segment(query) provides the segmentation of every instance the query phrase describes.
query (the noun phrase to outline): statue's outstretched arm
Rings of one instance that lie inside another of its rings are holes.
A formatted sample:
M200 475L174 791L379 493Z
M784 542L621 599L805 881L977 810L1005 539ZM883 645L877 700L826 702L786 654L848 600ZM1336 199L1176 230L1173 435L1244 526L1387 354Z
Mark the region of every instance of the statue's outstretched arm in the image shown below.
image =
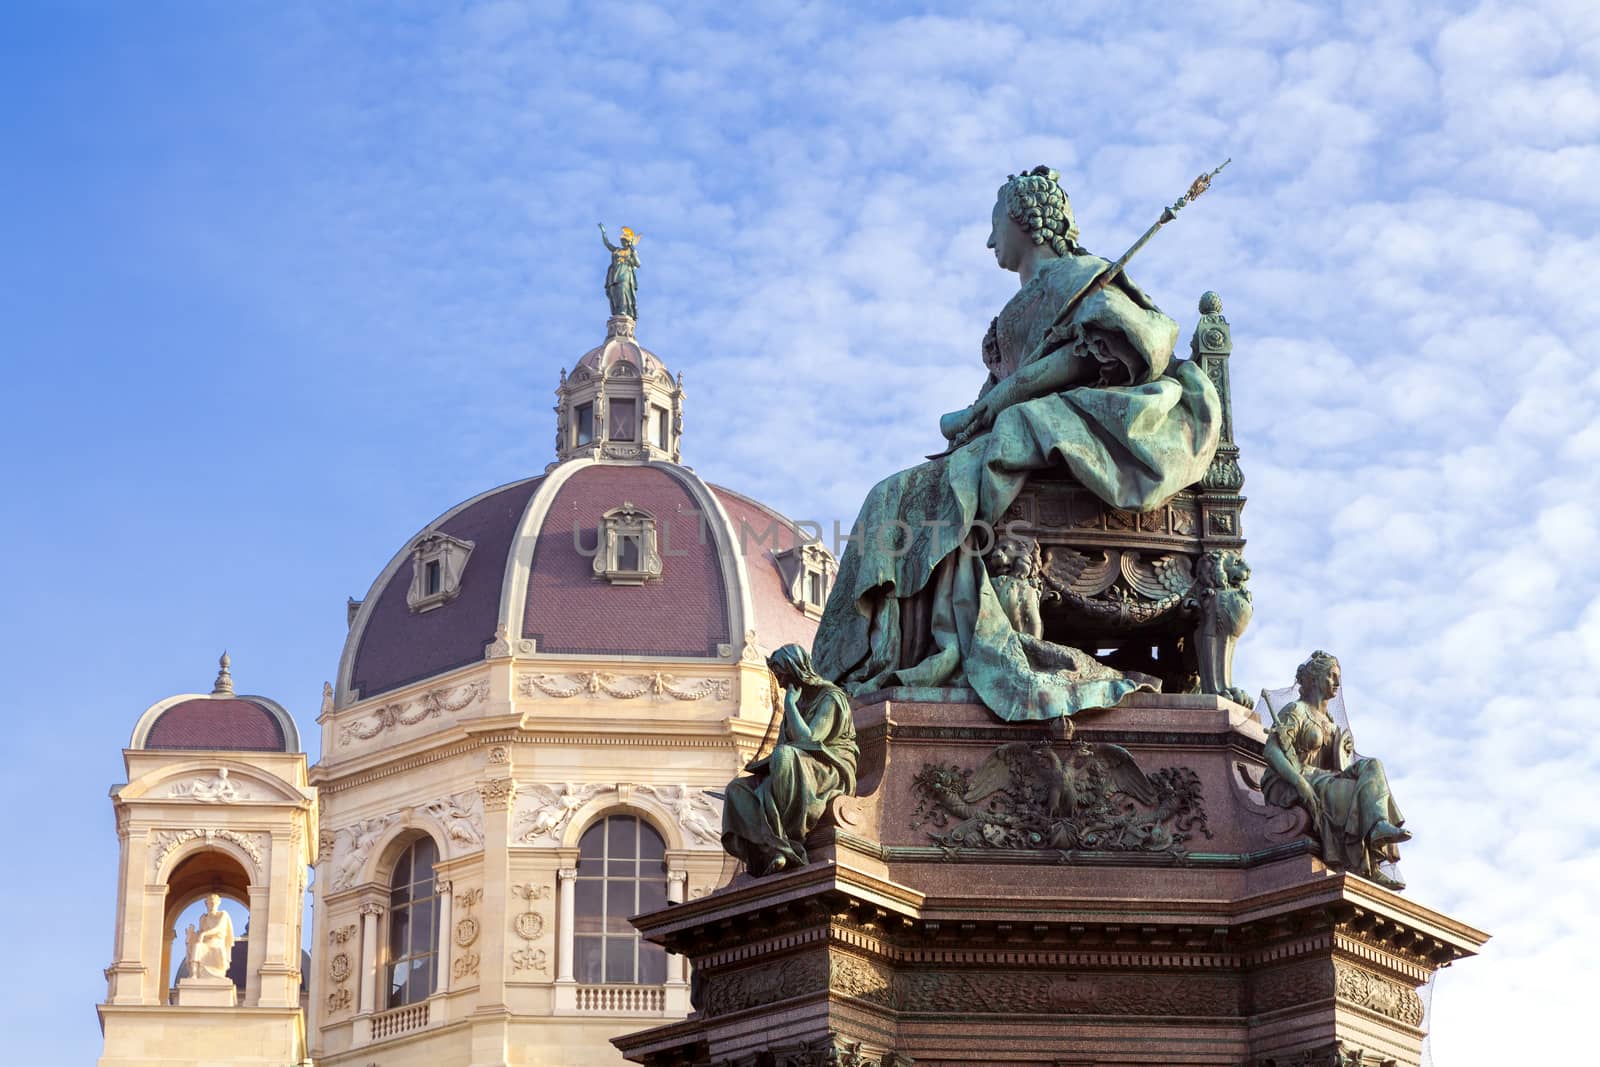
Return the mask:
M599 227L603 242L606 248L612 252L618 251L617 246L612 245L607 236L603 223L599 223Z

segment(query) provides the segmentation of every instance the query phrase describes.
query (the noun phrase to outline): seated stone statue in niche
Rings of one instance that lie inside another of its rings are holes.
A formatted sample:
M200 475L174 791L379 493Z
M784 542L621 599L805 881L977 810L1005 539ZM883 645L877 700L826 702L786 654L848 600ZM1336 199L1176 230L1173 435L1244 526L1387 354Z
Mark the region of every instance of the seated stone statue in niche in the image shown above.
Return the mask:
M197 925L191 924L186 930L188 977L206 979L226 979L236 938L230 915L220 909L221 896L214 893L205 898L206 912L201 916Z
M815 673L809 654L798 644L788 644L773 652L767 665L784 691L780 739L769 756L753 761L745 769L751 774L734 779L727 787L723 814L722 845L727 852L744 862L749 873L760 876L804 865L808 860L803 838L816 825L831 798L855 793L858 750L849 699L840 688Z
M941 419L941 430L954 446L951 452L879 482L863 505L813 646L819 672L856 694L893 686L974 688L985 705L1005 720L1051 720L1086 708L1111 706L1145 683L1078 655L1071 666L1040 662L1028 652L1029 625L1014 626L974 543L983 541L982 523L994 528L1033 472L1059 465L1103 502L1116 508L1146 512L1204 476L1219 442L1222 406L1213 383L1194 363L1173 357L1178 326L1123 274L1074 305L1073 298L1111 265L1081 248L1069 201L1054 171L1042 167L1009 179L998 191L989 243L1001 268L1018 272L1022 287L995 318L982 349L989 376L973 405Z
M1398 846L1412 837L1403 827L1404 819L1392 798L1382 762L1374 758L1356 758L1351 734L1337 725L1328 713L1328 704L1342 684L1338 659L1319 650L1296 670L1300 698L1277 712L1267 740L1261 789L1269 801L1282 807L1301 806L1311 817L1310 833L1319 842L1322 858L1330 867L1347 870L1392 889L1404 889L1404 884L1381 871L1380 863L1398 861Z

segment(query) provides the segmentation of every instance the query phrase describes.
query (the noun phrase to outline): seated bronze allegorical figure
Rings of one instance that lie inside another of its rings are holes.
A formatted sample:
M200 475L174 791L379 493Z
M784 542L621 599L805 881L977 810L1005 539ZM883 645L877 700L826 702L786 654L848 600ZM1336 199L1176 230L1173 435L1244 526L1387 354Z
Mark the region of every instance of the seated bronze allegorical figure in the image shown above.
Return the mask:
M830 800L839 795L854 795L859 752L849 700L842 689L817 674L805 649L794 643L777 648L767 663L782 690L782 723L777 744L768 756L753 761L744 769L750 774L730 781L725 794L722 840L724 850L743 862L750 873L758 876L801 866L808 861L803 839L821 818Z
M1347 870L1392 889L1403 889L1404 884L1380 870L1381 863L1398 861L1398 846L1412 837L1403 827L1404 819L1392 797L1383 764L1375 758L1356 758L1351 733L1339 727L1328 713L1328 704L1341 686L1341 673L1337 658L1318 650L1296 670L1300 698L1276 712L1264 752L1267 766L1260 785L1267 800L1281 807L1302 807L1311 817L1309 832L1318 842L1324 862L1330 867Z
M1019 273L1021 288L1000 311L982 344L989 375L973 405L940 420L951 451L880 482L869 494L859 514L813 646L818 671L855 695L890 687L973 688L983 703L1004 720L1046 720L1116 703L1149 680L1110 669L1085 651L1040 641L1031 617L1003 599L979 548L1036 471L1061 470L1109 507L1145 513L1205 476L1220 440L1223 407L1213 382L1194 363L1173 356L1179 327L1124 275L1080 246L1070 204L1055 172L1041 167L1009 178L996 195L989 243L1001 268Z

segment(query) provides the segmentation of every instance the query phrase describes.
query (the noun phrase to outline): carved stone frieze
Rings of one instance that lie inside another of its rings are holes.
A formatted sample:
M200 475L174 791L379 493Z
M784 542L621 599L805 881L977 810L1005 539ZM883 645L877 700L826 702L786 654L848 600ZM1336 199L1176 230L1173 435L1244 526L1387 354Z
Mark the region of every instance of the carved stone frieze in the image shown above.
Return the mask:
M1370 1010L1412 1027L1420 1026L1424 1015L1424 1005L1416 990L1399 982L1343 962L1335 962L1335 992L1339 999Z
M945 848L973 848L1184 853L1184 845L1196 832L1210 838L1198 775L1190 767L1167 767L1145 775L1127 750L1113 744L1073 741L1062 743L1011 742L998 746L975 770L927 762L912 780L918 801L912 828L932 823L928 836Z
M917 1013L1072 1014L1111 1014L1135 1016L1237 1015L1239 1008L1239 989L1231 978L1184 974L1061 974L1057 973L912 971L896 974L893 1004L898 1010Z
M347 747L359 741L369 740L391 730L412 726L447 713L458 713L485 699L488 694L489 684L487 679L479 679L460 685L429 690L416 699L392 703L372 710L342 725L337 746Z
M641 699L690 701L711 700L725 701L732 698L732 680L724 678L681 678L673 674L658 672L647 675L622 675L606 672L593 671L574 674L522 673L517 676L518 695L525 697L547 696L562 699L584 696L629 700Z
M818 952L707 976L701 1011L705 1016L711 1017L763 1006L798 996L821 991L827 988L830 980L830 965L826 956Z
M1275 967L1257 973L1250 979L1250 1009L1253 1014L1262 1014L1301 1005L1333 995L1333 975L1327 960L1310 959Z
M222 828L189 828L177 830L158 830L152 832L149 851L152 859L152 872L158 872L169 854L187 842L198 840L209 842L220 840L228 841L240 848L251 858L259 874L263 869L263 851L267 842L266 835L258 833L248 833Z

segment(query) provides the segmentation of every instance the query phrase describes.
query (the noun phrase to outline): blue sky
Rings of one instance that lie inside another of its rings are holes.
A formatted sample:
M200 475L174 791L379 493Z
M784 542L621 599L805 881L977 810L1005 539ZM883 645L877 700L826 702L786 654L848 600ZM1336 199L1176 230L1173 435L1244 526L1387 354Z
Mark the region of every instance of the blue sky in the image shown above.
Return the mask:
M1440 1067L1553 1060L1576 1045L1600 922L1600 809L1584 800L1600 770L1588 699L1600 657L1600 532L1596 526L1599 378L1587 348L1600 325L1600 8L1586 0L1508 5L1219 3L1190 7L965 4L919 10L838 5L146 3L8 3L0 12L0 352L8 401L0 432L12 553L0 637L7 669L5 799L39 875L4 880L5 939L25 961L2 999L14 1058L87 1063L99 1050L93 1011L110 953L116 848L105 787L121 779L120 750L141 710L168 693L207 689L224 646L240 687L284 702L311 741L320 685L336 668L346 609L407 536L453 503L550 462L556 373L604 336L600 221L640 231L640 338L687 378L685 459L708 477L820 522L849 521L870 483L937 447L936 418L976 392L981 332L1015 284L983 247L994 190L1007 174L1043 161L1061 170L1089 248L1114 256L1199 172L1233 157L1217 186L1141 255L1133 274L1189 331L1200 291L1218 289L1230 318L1256 614L1236 671L1247 689L1283 685L1313 647L1340 654L1360 747L1383 757L1415 837L1403 864L1415 898L1496 934L1484 956L1446 971L1435 998L1433 1054Z

